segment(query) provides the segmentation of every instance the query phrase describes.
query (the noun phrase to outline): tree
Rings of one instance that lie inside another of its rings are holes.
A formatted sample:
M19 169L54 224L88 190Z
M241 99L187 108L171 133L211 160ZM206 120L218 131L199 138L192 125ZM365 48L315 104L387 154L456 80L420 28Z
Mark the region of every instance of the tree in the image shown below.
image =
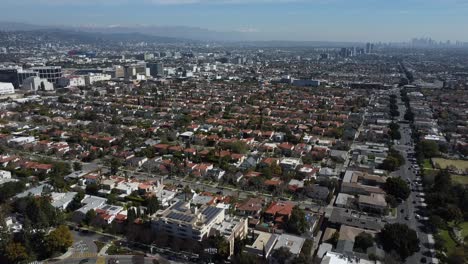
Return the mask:
M71 171L70 164L66 162L55 162L54 161L52 170L50 174L52 176L58 176L62 177L66 175L70 174Z
M8 199L12 197L18 193L23 191L25 188L25 186L24 182L20 181L18 182L7 182L1 185L0 188L0 203L2 203L4 202Z
M355 238L354 248L353 250L357 252L359 252L366 253L367 249L372 246L373 246L374 242L374 240L373 236L368 233L364 232L362 232L357 236Z
M118 171L121 165L122 165L120 160L114 157L112 157L110 161L111 173L115 175Z
M87 194L92 195L96 195L98 192L100 188L96 183L90 183L92 184L88 184L85 189Z
M400 177L389 177L386 181L383 187L383 188L387 193L388 194L393 196L397 198L397 199L406 200L409 196L411 191L407 183Z
M182 191L184 195L184 199L185 201L189 201L192 197L192 189L187 185L185 185Z
M399 166L398 160L394 157L390 156L388 156L379 167L382 169L390 171L395 171Z
M446 170L440 170L436 175L434 179L434 181L433 190L436 192L448 192L450 189L452 185L452 182L450 173Z
M157 198L158 197L152 196L146 200L146 205L148 214L151 215L155 213L156 213L157 210L159 210L160 206L159 202Z
M63 225L61 225L47 235L45 239L46 247L47 251L51 253L58 252L62 253L66 251L73 243L73 238L71 233L68 227Z
M394 251L399 255L402 260L404 260L419 250L419 244L420 242L415 231L409 228L407 225L403 224L395 223L397 224L386 224L382 230L378 234L378 240L381 245L386 252L390 252Z
M67 185L63 177L61 176L51 176L49 179L52 186L58 190L62 190L66 188L67 186Z
M75 196L68 206L67 209L67 210L71 212L76 210L80 208L82 206L81 202L83 199L85 195L86 194L82 191L79 191Z
M92 209L87 212L83 221L86 225L90 225L94 219L95 219L97 215L95 211L95 210Z
M117 202L117 197L115 193L111 192L111 193L107 195L107 203L110 204L116 204Z
M130 208L129 210L128 208L127 217L127 223L133 224L137 218L137 214L134 208Z
M405 164L405 160L403 156L396 150L394 149L390 149L387 157L380 166L380 168L386 170L391 171L395 171L396 169L404 164Z
M389 134L392 140L397 140L401 139L401 135L399 130L400 126L396 123L393 122L389 124L389 130L390 128Z
M229 148L234 152L236 153L243 154L247 152L248 148L245 142L240 141L236 141L229 144Z
M425 158L430 158L434 157L439 156L439 147L437 143L434 141L424 140L419 143L420 147L419 149L423 154Z
M25 247L20 243L17 243L13 242L8 244L7 244L4 250L5 255L10 262L13 263L21 263L26 261L29 257L29 256Z
M337 231L335 231L332 235L326 242L331 244L336 247L337 244L339 239L339 232Z
M274 262L272 263L281 263L279 264L286 263L292 259L293 255L292 254L287 247L281 247L275 250L274 250L271 256L271 258Z
M307 231L308 227L308 223L307 223L304 210L300 209L299 207L295 206L293 209L290 217L286 224L286 230L289 232L300 235L301 234Z
M30 196L18 199L14 202L14 211L23 215L31 224L32 228L42 229L47 228L51 226L57 225L62 219L62 214L55 208L50 204L49 196L45 196L37 198Z
M82 168L82 164L79 162L74 162L73 165L73 170L76 171L80 171Z
M414 120L414 115L412 111L411 110L407 110L404 116L404 119L408 121L413 122Z
M449 222L454 221L457 225L463 218L463 214L459 208L457 206L453 205L449 205L449 206L446 211L445 215L445 219Z
M388 193L385 197L385 199L388 205L392 208L394 208L398 206L398 204L397 199L392 195L388 195Z

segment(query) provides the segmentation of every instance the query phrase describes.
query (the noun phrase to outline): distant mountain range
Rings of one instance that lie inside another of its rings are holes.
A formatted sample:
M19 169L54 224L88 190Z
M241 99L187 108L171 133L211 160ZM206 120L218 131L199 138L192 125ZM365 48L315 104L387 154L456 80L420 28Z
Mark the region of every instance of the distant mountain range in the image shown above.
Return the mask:
M236 32L222 32L194 27L176 26L147 26L143 25L131 26L62 26L56 25L52 26L40 25L33 25L24 23L10 22L0 22L0 31L24 31L47 30L65 30L79 32L110 34L140 34L141 38L143 35L155 37L154 36L166 38L200 41L244 41L249 39L248 33Z
M261 41L258 33L254 32L245 32L235 31L227 32L217 31L195 27L177 26L149 26L145 25L129 26L122 26L118 25L114 26L61 26L33 25L25 23L11 22L0 22L0 31L54 31L63 34L70 34L76 37L78 36L90 39L103 39L115 41L123 41L128 40L139 41L172 43L183 42L222 42L226 44L261 47L335 47L358 46L363 43L340 42L320 41L291 41L283 40Z

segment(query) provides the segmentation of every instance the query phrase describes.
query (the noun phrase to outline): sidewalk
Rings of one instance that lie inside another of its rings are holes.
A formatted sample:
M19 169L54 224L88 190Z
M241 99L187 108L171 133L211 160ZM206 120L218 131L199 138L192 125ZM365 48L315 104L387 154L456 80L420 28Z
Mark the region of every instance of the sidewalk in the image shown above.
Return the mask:
M43 262L46 263L58 261L64 260L68 258L73 255L74 252L73 251L70 247L65 253L60 256L46 260Z
M98 256L103 256L107 255L106 252L111 245L112 243L112 241L109 242L102 248L101 249L98 253Z

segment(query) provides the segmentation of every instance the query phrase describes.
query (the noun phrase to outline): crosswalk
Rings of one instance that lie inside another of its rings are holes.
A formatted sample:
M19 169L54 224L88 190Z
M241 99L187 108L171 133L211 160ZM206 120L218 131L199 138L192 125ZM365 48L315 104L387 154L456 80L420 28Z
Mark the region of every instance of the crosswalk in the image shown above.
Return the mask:
M73 253L70 257L71 258L93 258L98 256L98 254L97 253L85 252L75 252L77 253Z

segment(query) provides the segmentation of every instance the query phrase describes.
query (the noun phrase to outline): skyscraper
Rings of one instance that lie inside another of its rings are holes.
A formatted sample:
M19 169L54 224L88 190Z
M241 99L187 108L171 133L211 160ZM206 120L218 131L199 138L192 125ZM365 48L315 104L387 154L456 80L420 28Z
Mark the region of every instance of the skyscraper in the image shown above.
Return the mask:
M366 46L366 54L371 54L373 51L373 46L375 46L371 43L367 43Z

